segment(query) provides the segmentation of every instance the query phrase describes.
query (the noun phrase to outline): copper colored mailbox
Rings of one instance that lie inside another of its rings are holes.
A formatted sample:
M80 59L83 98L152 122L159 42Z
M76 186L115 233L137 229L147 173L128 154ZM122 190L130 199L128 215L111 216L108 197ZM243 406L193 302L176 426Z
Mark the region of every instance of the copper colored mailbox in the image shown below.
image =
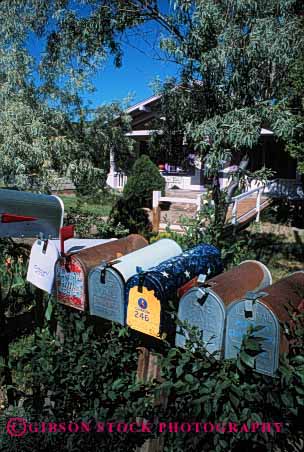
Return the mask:
M56 264L56 290L57 300L61 303L82 311L88 308L88 288L87 281L90 270L103 262L107 262L118 258L126 254L130 253L147 245L147 241L140 235L133 234L124 238L96 246L79 252L79 253L59 259Z
M299 307L303 301L304 295L304 271L299 271L281 280L269 287L265 289L263 293L253 292L247 293L245 297L231 304L227 310L225 340L225 358L235 358L240 350L243 337L247 332L249 325L264 327L254 334L264 338L262 345L264 351L256 356L255 361L255 367L256 371L263 374L273 376L278 367L279 353L288 352L288 342L284 334L280 325L290 320L289 314L285 307L291 304L295 309Z
M31 249L27 275L27 281L31 282L33 285L51 294L54 290L55 282L55 265L60 256L60 240L47 240L47 241L38 239L34 243ZM106 243L116 239L77 239L73 238L65 241L65 251L69 254L74 254L91 247Z
M202 343L209 353L214 353L218 357L222 357L223 347L224 331L227 306L235 300L239 299L249 291L256 290L260 290L268 286L273 282L268 268L258 261L244 261L238 266L211 279L205 285L203 280L192 282L197 286L190 289L184 293L179 303L178 313L178 317L180 321L188 323L190 327L197 327L199 332ZM176 335L176 346L184 347L189 335L186 328L179 328Z
M178 289L188 281L202 273L206 274L210 277L222 272L222 263L219 250L215 247L211 245L201 244L173 258L167 260L161 264L147 271L134 276L128 281L126 293L128 305L127 308L127 319L126 323L132 328L143 333L160 339L172 329L171 317L167 315L166 310L169 301L176 301Z
M126 306L125 299L125 284L128 279L139 271L144 271L160 263L165 260L178 255L182 253L182 249L174 240L168 239L161 239L153 244L124 256L115 261L109 263L92 269L89 275L88 288L89 291L90 313L108 320L114 321L124 325L125 323L125 310Z
M63 203L59 197L52 195L37 194L29 192L20 191L5 189L0 189L0 237L42 237L46 239L59 237L59 232L63 222L63 218L64 208Z

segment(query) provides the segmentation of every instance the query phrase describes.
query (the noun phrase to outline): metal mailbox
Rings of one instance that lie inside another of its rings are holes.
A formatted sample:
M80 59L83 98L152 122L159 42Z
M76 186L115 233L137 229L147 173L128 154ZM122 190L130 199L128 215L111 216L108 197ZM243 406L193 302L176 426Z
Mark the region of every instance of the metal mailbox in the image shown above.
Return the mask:
M235 358L240 350L242 339L250 325L264 327L255 334L264 338L262 346L264 351L257 355L255 361L255 367L256 371L263 374L272 376L277 369L279 360L279 353L288 352L288 342L283 333L280 322L284 323L290 320L289 314L285 307L290 303L294 308L298 308L303 303L304 293L304 271L299 271L281 280L267 288L262 293L254 292L249 293L243 298L231 304L227 310L225 340L225 358Z
M165 306L169 300L176 300L178 288L200 274L204 273L211 277L222 271L222 263L219 250L215 247L211 245L201 244L187 251L176 257L170 259L157 266L152 268L148 272L143 272L130 278L126 285L127 309L127 318L126 323L132 328L145 334L161 339L168 325L165 326L166 321Z
M244 261L240 265L209 280L207 284L201 283L197 280L192 283L197 287L192 287L184 293L179 302L178 315L179 320L187 322L190 327L197 327L199 331L201 341L209 353L214 353L218 357L222 357L223 347L224 331L227 306L235 300L239 299L249 291L260 290L270 285L272 282L271 274L265 265L257 261ZM178 329L176 336L176 346L184 347L189 335L186 328Z
M138 270L145 271L169 258L176 256L182 253L181 247L174 241L170 239L162 239L144 248L140 249L122 257L117 260L93 269L91 271L89 275L88 282L90 313L108 320L114 321L124 325L125 323L125 311L126 307L125 298L125 284L127 280L135 274Z
M43 240L39 239L34 242L31 250L27 275L27 280L40 289L49 293L53 292L55 288L55 265L60 256L60 240ZM85 249L115 240L116 239L70 239L65 242L66 252L71 255Z
M35 237L40 236L46 239L51 238L58 238L60 229L62 225L63 221L64 208L63 203L59 197L51 195L36 194L28 192L4 189L0 189L0 237Z
M127 237L83 250L76 254L69 255L63 258L59 258L55 266L56 292L57 300L61 303L82 311L86 309L88 305L88 286L87 281L90 270L103 262L107 262L118 258L126 254L130 253L147 245L146 239L139 235L132 234Z

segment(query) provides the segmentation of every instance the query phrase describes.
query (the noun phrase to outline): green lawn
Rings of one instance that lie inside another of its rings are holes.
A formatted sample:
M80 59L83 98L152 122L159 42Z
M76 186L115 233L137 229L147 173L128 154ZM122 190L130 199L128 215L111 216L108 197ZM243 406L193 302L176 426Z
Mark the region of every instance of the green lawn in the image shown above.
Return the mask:
M296 271L303 270L304 266L304 229L300 229L284 224L273 223L266 217L259 223L252 223L248 229L249 239L248 248L251 254L250 258L262 261L268 267L272 274L274 282Z
M95 202L81 198L79 199L74 195L67 196L63 195L59 195L64 204L66 214L72 209L79 208L79 213L86 214L91 214L100 216L104 217L108 216L110 212L115 201L115 196L111 197L109 196L97 202Z

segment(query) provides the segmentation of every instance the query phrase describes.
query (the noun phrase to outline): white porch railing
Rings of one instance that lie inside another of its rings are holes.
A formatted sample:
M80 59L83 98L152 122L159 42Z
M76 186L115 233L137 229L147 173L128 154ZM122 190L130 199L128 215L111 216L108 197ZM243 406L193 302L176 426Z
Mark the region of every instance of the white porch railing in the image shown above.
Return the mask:
M261 197L264 191L267 184L260 186L243 193L232 198L232 213L231 224L236 225L244 217L252 213L256 213L256 222L259 222L260 218L261 201ZM253 198L256 194L256 203L254 207L242 215L238 219L238 210L239 202L245 199Z

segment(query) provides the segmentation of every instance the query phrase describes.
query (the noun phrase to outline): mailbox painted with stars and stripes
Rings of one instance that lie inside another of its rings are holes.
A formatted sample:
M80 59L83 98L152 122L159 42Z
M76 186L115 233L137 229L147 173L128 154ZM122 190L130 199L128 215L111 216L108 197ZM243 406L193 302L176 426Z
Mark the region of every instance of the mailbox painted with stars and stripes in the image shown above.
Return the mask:
M166 260L182 253L182 249L174 240L168 239L162 239L154 243L141 249L137 250L118 259L92 269L89 275L88 282L90 312L91 314L108 320L117 322L124 326L125 323L125 313L126 309L125 290L125 283L138 271L145 271L152 267L157 265Z
M205 282L204 278L194 281L195 286L186 291L180 300L178 311L178 319L187 325L178 327L176 338L176 346L184 347L189 336L188 327L196 327L198 333L199 345L203 345L209 353L214 353L217 358L223 357L223 347L226 313L226 309L229 304L243 296L249 291L264 289L272 283L271 275L266 266L259 262L250 260L242 262L241 264Z
M78 310L83 311L88 308L88 275L91 269L103 262L108 262L139 249L144 247L148 244L145 238L136 234L130 234L132 235L83 250L78 253L70 255L66 255L58 259L55 269L55 273L56 295L58 302L74 308Z
M222 271L222 264L220 252L217 248L211 245L201 244L193 248L152 268L148 271L139 273L128 280L126 287L127 307L127 318L126 323L133 329L156 338L161 339L166 335L168 330L171 329L170 315L167 314L168 301L176 301L178 294L178 289L187 282L200 274L205 274L209 277L214 276Z

